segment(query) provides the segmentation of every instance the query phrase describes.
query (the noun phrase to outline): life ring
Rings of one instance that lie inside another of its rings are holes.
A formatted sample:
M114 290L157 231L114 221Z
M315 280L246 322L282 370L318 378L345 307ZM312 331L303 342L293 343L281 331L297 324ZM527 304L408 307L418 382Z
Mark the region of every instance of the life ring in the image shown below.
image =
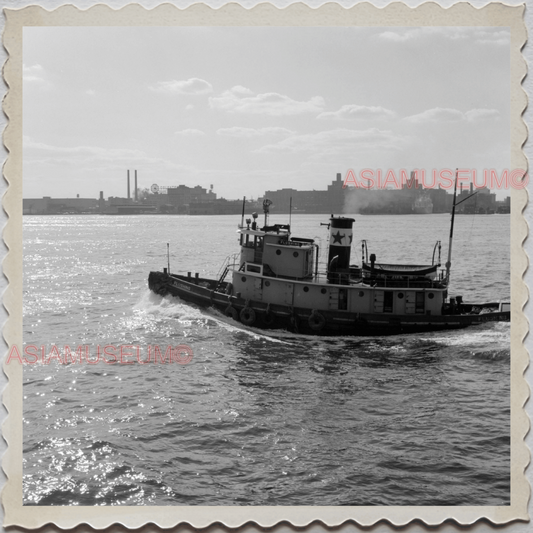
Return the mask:
M237 321L239 316L237 310L233 307L231 305L227 305L229 306L225 309L225 315Z
M253 308L249 307L244 307L241 311L239 316L241 321L244 325L250 326L254 324L256 320L256 314Z
M319 313L315 310L314 309L312 313L309 317L308 320L308 324L311 329L316 332L321 331L324 327L326 323L324 316Z

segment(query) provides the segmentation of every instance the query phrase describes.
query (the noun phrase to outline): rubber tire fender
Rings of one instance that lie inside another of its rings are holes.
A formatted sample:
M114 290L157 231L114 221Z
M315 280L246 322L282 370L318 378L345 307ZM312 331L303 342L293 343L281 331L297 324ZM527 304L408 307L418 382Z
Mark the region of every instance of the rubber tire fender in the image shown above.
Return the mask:
M254 324L256 320L256 314L253 308L249 307L244 307L241 311L239 315L241 322L245 325L250 326Z
M321 331L325 327L326 321L323 315L321 315L318 311L314 310L308 319L308 324L311 329L316 332Z

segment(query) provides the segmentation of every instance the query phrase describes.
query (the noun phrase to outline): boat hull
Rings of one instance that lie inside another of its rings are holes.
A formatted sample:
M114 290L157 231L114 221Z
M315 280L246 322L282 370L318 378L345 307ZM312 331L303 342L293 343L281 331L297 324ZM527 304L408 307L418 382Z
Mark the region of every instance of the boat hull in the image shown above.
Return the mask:
M473 325L494 321L510 321L510 311L493 311L492 307L497 304L464 304L463 309L468 311L461 314L433 315L399 315L380 313L355 313L347 311L301 308L244 299L232 294L230 284L202 278L170 274L163 272L151 272L148 279L150 291L162 295L171 295L202 307L213 307L245 325L265 329L284 329L303 334L326 335L353 335L357 336L401 334L464 328Z

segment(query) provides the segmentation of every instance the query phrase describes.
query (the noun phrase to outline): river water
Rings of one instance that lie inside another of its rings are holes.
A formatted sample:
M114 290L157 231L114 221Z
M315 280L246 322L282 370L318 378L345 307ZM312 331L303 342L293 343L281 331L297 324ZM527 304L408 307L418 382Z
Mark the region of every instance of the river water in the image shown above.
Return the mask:
M151 294L146 287L149 271L167 266L166 243L170 243L172 270L215 276L225 256L238 250L236 231L240 216L24 216L24 344L34 346L39 360L24 366L23 503L37 505L508 505L510 503L510 324L496 322L457 331L385 337L322 338L244 328L213 310L200 310L177 299ZM451 295L461 294L466 302L510 299L509 215L456 217ZM378 262L430 263L436 239L443 240L442 263L446 261L449 215L356 216L352 263L360 263L360 239L367 239L369 252L377 255ZM96 361L99 349L129 345L147 361L149 348L188 345L194 357L189 363L139 363L135 356L123 358L133 364L108 364L102 358L94 365L86 361L64 364L65 346L87 348L90 362ZM327 216L303 214L291 217L294 235L320 239L325 257ZM287 223L286 216L270 222ZM58 355L48 360L56 345Z

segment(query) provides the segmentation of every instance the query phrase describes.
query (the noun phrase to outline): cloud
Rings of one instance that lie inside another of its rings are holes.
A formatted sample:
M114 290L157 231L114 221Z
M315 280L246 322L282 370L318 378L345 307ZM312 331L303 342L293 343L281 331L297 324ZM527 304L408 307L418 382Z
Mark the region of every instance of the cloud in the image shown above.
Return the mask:
M477 44L508 45L510 42L510 32L506 29L493 29L488 27L483 29L467 27L456 27L428 26L430 27L398 29L394 31L385 31L378 34L378 38L382 40L398 43L402 43L419 40L427 36L440 36L452 40L457 40L470 39Z
M86 94L90 96L92 96L96 95L96 91L91 89L89 89L85 91L85 95Z
M482 120L493 120L499 118L499 112L494 109L473 109L465 113L462 112L456 109L446 108L437 108L427 110L419 114L410 116L403 119L408 122L421 124L424 123L445 123L465 121L472 122L476 122Z
M43 88L47 88L52 87L50 83L45 77L45 72L42 66L38 64L30 66L23 65L23 81L26 86L33 86Z
M255 94L249 89L239 85L235 85L231 90L232 92L236 94L247 95L251 95Z
M500 114L498 110L492 109L486 109L480 108L482 109L473 109L465 113L466 119L470 122L482 121L500 119Z
M390 31L379 33L378 37L383 40L386 40L396 42L404 42L411 39L415 37L416 33L413 31L401 33L394 32Z
M37 79L42 79L43 73L44 75L44 70L42 66L38 64L30 66L23 65L23 77L25 81L31 81Z
M476 33L476 43L485 45L485 44L502 46L510 44L510 31L503 29L492 31L489 29L485 30L478 30Z
M399 29L395 31L386 31L378 34L378 37L383 40L395 42L405 42L419 39L428 36L434 36L439 35L447 38L453 40L463 39L468 37L471 32L471 28L432 26L425 27L411 28L403 29Z
M233 127L229 128L219 128L216 133L219 135L237 138L260 138L268 136L286 136L294 134L294 132L285 128L279 127L266 127L257 129L253 128L239 127Z
M213 88L211 84L203 79L195 78L190 78L190 79L178 81L179 80L163 81L157 82L156 84L149 86L150 90L161 93L187 95L192 95L207 94L212 92Z
M112 148L96 146L76 146L72 147L51 145L35 141L27 136L23 136L24 164L37 165L58 164L71 166L75 168L87 167L105 169L129 168L133 165L150 165L173 169L184 169L183 165L178 165L170 161L149 156L144 151L127 148Z
M324 112L318 115L317 119L335 119L348 120L352 119L371 120L388 120L396 118L396 113L383 107L367 106L363 106L354 104L342 106L340 109L334 112Z
M92 156L109 158L120 157L134 157L145 153L140 151L127 148L122 148L116 149L91 146L80 146L70 147L49 145L49 144L34 141L29 136L23 136L23 145L25 150L29 149L35 151L35 150L54 153L71 154L79 154Z
M186 130L176 131L173 135L188 137L196 137L205 136L205 132L201 130L195 129L184 129Z
M404 138L397 135L392 132L372 128L365 130L337 129L324 131L316 133L294 135L277 143L263 146L254 152L259 153L291 152L295 153L308 152L316 154L339 154L359 149L372 150L399 150L405 142Z
M410 116L405 118L406 121L414 123L425 123L436 122L440 123L445 122L454 122L464 120L465 116L461 111L449 108L437 108L427 110L419 114Z
M216 97L209 97L209 103L211 108L225 111L233 113L239 113L260 114L272 116L283 116L321 112L325 104L323 98L318 96L312 98L307 101L300 101L294 100L288 96L277 93L271 93L255 94L251 91L241 86L236 86Z

